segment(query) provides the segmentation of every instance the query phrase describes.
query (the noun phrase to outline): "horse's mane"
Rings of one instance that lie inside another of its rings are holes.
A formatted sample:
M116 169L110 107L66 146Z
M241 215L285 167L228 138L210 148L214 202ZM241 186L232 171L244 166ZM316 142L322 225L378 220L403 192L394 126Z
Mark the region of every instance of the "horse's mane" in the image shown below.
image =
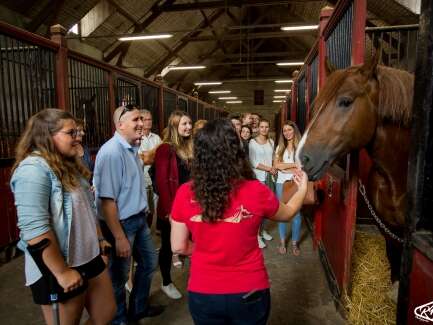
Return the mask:
M411 121L412 115L413 85L414 79L413 75L408 72L384 66L377 66L376 72L379 88L378 118L382 121L388 121L405 127L409 127ZM313 105L312 117L318 113L318 109L329 102L335 97L338 90L342 85L345 80L350 74L359 73L361 68L359 65L342 70L337 70L330 75L326 81L326 85L320 92Z

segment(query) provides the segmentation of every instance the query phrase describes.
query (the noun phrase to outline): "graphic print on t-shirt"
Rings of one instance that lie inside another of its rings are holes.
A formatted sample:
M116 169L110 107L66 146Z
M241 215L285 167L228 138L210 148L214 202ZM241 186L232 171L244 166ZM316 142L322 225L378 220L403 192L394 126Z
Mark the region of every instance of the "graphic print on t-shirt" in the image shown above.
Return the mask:
M217 221L220 222L235 223L239 223L243 220L249 218L250 218L254 215L246 209L245 209L242 204L241 206L237 208L235 213L231 216L230 217L219 220ZM201 213L198 215L194 215L189 219L193 222L203 222Z

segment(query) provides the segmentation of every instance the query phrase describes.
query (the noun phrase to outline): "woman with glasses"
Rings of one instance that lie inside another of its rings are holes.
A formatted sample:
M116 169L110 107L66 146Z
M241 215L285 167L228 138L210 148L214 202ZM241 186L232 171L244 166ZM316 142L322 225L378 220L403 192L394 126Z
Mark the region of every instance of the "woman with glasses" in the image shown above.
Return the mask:
M182 295L172 282L170 273L172 261L172 253L170 242L170 235L171 229L169 220L169 216L176 191L180 185L190 180L190 165L192 157L192 122L190 117L184 111L176 110L169 116L167 128L164 131L163 143L157 148L154 161L155 175L155 185L159 198L157 206L157 226L161 233L161 248L159 252L159 263L163 282L162 287L163 292L169 297L173 299L180 299ZM173 260L176 266L181 266L181 260Z
M264 219L287 222L294 216L301 206L307 189L307 175L298 168L294 173L294 179L298 186L298 190L287 204L282 204L268 187L257 180L236 133L229 120L215 120L207 123L197 134L194 139L194 157L192 163L192 181L181 186L177 191L171 213L172 229L171 242L173 251L181 254L192 255L188 291L189 308L195 324L201 325L214 324L266 324L270 309L270 285L264 262L263 254L257 243L257 233L261 224Z
M79 324L83 309L86 308L92 324L108 324L113 317L116 308L110 279L100 252L100 242L97 233L98 225L88 181L90 173L78 157L79 134L74 117L68 112L56 109L45 109L30 118L18 144L16 152L16 159L11 180L11 187L15 198L21 239L19 246L25 253L25 263L26 285L31 287L34 303L41 305L46 324L52 324L52 312L50 297L54 290L58 295L60 306L60 319L62 324ZM29 252L41 251L41 260Z

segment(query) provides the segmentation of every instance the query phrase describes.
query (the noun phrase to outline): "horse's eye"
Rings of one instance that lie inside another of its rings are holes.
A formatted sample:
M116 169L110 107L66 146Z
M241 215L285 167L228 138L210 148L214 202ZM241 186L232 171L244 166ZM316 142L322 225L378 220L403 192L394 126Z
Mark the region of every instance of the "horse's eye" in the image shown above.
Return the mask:
M337 99L337 105L340 107L344 108L348 108L353 103L353 99L348 97L342 97Z

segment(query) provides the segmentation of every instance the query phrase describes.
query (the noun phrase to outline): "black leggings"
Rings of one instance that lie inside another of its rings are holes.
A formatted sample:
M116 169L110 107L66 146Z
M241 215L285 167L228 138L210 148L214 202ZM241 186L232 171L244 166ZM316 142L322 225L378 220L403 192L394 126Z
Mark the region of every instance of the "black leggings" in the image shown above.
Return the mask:
M164 219L158 218L157 221L157 227L161 233L161 247L159 253L159 264L163 282L163 285L166 286L172 283L171 276L172 253L170 239L171 227L170 223L168 219Z

